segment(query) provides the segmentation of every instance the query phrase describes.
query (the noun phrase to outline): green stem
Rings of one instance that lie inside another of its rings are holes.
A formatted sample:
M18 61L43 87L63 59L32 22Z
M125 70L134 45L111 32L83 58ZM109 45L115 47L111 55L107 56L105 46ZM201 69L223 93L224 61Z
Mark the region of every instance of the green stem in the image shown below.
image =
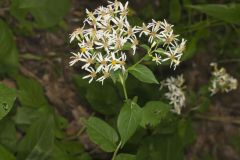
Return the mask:
M114 152L113 156L111 160L115 160L116 157L119 150L121 146L121 140L117 147L115 151Z
M119 74L119 76L123 89L125 100L128 100L128 95L127 94L125 80L124 75Z
M130 68L134 67L139 64L148 56L150 56L153 51L152 52L152 48L151 47L145 56L144 56L138 61L130 67Z

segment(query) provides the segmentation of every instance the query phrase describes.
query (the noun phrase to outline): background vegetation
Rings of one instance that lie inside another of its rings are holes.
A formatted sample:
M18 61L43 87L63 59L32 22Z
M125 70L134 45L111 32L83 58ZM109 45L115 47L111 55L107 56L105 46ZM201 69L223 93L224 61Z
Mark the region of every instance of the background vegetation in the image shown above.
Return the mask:
M104 152L90 141L85 131L85 122L92 114L104 119L110 124L116 128L116 118L122 104L123 95L120 87L114 89L110 80L103 85L96 83L90 84L82 79L80 67L72 68L68 66L70 52L75 46L69 44L69 34L76 28L81 26L83 21L85 8L93 10L100 5L104 5L108 2L104 0L20 0L0 0L0 120L0 160L9 160L105 160L110 159L111 154ZM238 79L240 75L240 0L130 0L131 13L129 17L131 23L140 25L151 20L152 18L160 20L166 19L175 25L175 30L189 41L184 56L184 62L174 71L166 67L150 66L158 76L159 81L169 76L183 73L187 80L187 84L190 88L187 93L188 100L186 109L181 116L171 115L161 115L161 121L155 121L160 117L153 117L147 119L150 124L145 131L141 126L120 153L128 153L132 156L121 154L119 160L131 159L144 160L179 160L183 159L196 160L216 160L227 159L236 160L240 159L240 110L239 89L228 94L219 94L210 99L206 92L206 88L210 75L210 62L217 62ZM162 95L159 90L159 86L139 83L133 77L129 76L127 87L131 98L138 96L140 106L153 106L153 104L144 104L150 100L158 100ZM141 50L135 55L141 57ZM131 61L136 61L133 57ZM197 112L192 113L197 108Z

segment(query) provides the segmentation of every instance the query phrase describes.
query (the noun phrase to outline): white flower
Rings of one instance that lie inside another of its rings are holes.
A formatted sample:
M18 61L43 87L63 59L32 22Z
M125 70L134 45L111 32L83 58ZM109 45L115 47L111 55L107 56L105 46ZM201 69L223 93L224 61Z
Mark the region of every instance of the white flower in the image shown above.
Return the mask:
M137 30L140 32L139 37L143 36L141 35L143 34L147 35L151 32L150 31L148 27L150 26L146 26L145 22L144 24L143 22L142 27L137 27Z
M115 54L113 51L111 54L110 60L110 64L108 66L110 70L114 70L115 71L119 69L120 67L121 69L121 65L118 63L120 60L120 58L116 58Z
M84 25L83 27L75 29L75 31L71 34L70 35L70 43L75 39L79 40L80 42L80 37L82 37L85 31L84 29Z
M229 91L237 89L238 83L237 79L234 78L226 72L225 68L222 68L218 69L218 67L216 63L211 63L211 67L212 65L214 69L212 73L212 77L211 84L209 88L209 90L211 93L211 95L213 95L220 91L221 92L229 92Z
M156 53L155 52L155 56L152 57L152 61L156 62L157 66L159 64L161 64L161 60L162 60L160 55Z
M80 60L81 61L86 63L82 66L82 69L86 69L85 70L91 66L93 63L94 65L94 62L96 55L88 54L89 53L85 54L82 54L82 56Z
M89 68L84 69L90 73L82 78L85 79L90 78L89 82L90 84L97 75L96 71L91 67Z
M172 32L173 31L172 27L174 26L172 25L167 23L165 19L164 18L164 22L161 22L161 26L160 27L164 30L162 31L164 34L168 34Z
M101 71L107 66L110 61L110 56L109 55L105 55L103 58L103 55L100 53L99 53L96 59L97 61L98 63L99 61L99 66L97 68L96 72L100 72Z
M166 34L162 34L163 37L162 38L164 42L163 46L173 44L171 43L176 43L177 40L178 42L178 38L176 38L180 36L178 35L173 34L173 31L169 32L171 33Z
M180 75L175 78L173 77L168 78L165 80L161 82L161 88L166 87L167 87L168 91L169 92L165 93L165 97L170 101L169 104L173 105L173 107L172 111L178 114L180 114L182 109L185 105L185 100L186 100L184 92L185 88L184 84L185 80L184 81L183 75Z
M181 53L175 52L177 51L170 48L168 49L170 50L162 53L165 54L167 57L162 60L164 62L169 60L171 61L170 66L170 68L173 64L175 70L176 68L179 64L180 63L180 59L182 55Z
M128 13L128 0L125 4L124 6L121 2L120 5L120 14L122 17L126 17Z
M81 55L78 51L78 53L73 53L72 51L73 56L70 57L70 59L74 59L70 61L69 64L71 66L72 66L76 63L81 60Z
M96 80L103 83L102 84L105 82L103 81L108 78L109 76L110 78L110 70L108 66L106 66L105 68L104 66L102 73L104 74L99 78Z

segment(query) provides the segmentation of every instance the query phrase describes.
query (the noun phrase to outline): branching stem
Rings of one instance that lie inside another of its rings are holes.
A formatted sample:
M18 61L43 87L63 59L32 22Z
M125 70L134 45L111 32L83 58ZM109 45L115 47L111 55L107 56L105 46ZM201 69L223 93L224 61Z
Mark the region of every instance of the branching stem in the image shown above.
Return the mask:
M114 152L113 156L111 160L115 160L115 159L120 148L122 143L120 142L122 141L120 141L115 151Z

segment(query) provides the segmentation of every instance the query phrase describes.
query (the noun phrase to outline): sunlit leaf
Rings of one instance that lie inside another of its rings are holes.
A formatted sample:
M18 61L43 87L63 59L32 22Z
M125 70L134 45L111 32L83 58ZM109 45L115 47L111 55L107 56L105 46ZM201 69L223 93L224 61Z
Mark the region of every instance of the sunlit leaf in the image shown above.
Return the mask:
M129 70L130 73L139 80L146 83L154 83L158 84L159 83L156 79L154 75L151 70L147 67L143 65L139 64L138 65L130 67Z
M87 133L90 139L95 143L102 149L107 152L112 152L116 149L116 145L118 140L118 136L115 130L109 125L105 122L100 119L95 117L91 117L87 122Z
M122 108L118 117L117 123L118 129L118 130L120 134L122 145L123 146L135 132L141 121L142 114L142 110L135 102L131 101L127 101Z
M145 127L148 125L153 126L153 127L160 123L160 121L166 117L169 112L171 108L169 105L159 101L149 101L143 108L143 112L141 124L144 128Z

